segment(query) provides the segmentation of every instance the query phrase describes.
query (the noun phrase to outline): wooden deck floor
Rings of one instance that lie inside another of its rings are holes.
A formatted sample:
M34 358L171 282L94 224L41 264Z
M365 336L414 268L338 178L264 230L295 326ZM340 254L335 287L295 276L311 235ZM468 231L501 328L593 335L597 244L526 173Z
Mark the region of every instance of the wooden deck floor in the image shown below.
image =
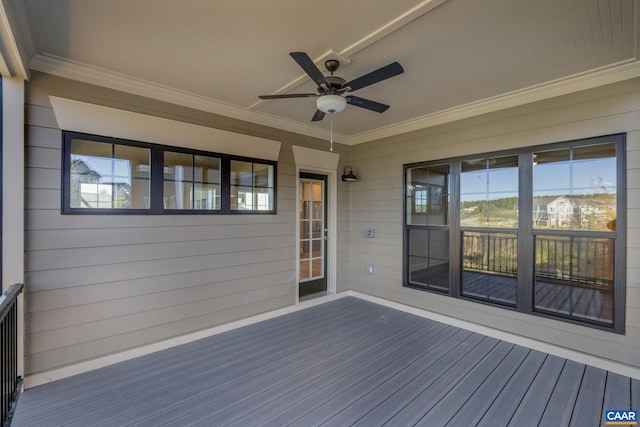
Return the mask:
M538 426L603 426L603 411L609 409L640 409L640 381L418 317L352 297L340 299L185 345L31 389L20 396L13 426L244 426L351 426L446 426Z

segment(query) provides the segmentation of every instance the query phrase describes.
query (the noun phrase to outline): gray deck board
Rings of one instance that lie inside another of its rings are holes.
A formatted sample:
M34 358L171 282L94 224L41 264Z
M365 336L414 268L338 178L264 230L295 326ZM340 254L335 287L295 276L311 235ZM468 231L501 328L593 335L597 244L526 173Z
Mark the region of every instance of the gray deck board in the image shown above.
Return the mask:
M432 365L421 371L407 382L398 384L400 388L392 394L379 396L380 402L372 409L362 415L353 425L358 426L377 426L384 425L387 421L400 412L410 403L420 396L422 392L444 376L466 356L468 361L472 361L469 353L475 353L476 348L482 351L496 344L485 339L481 335L473 334L464 340L465 351L460 351L459 346L449 351Z
M544 412L540 424L542 426L547 426L551 427L559 425L568 425L571 419L575 402L577 397L585 367L583 364L567 361L564 366Z
M608 372L606 382L603 406L603 410L614 410L618 409L625 410L631 409L631 385L630 383L631 379L615 373Z
M389 353L389 349L405 345L410 351L414 349L412 344L423 331L425 341L442 330L444 326L431 322L423 322L414 329L409 328L413 319L407 318L407 322L402 322L389 330L383 327L369 330L371 337L366 343L360 344L347 341L332 346L325 346L322 353L315 353L312 358L296 356L299 360L286 363L282 372L274 374L272 366L264 366L261 372L269 372L270 376L275 377L266 383L255 384L256 377L252 378L249 384L238 392L233 390L227 390L233 393L230 397L226 394L214 402L217 410L206 413L206 417L201 416L196 419L188 417L179 421L196 422L204 422L206 418L213 418L217 424L223 425L231 421L240 413L250 412L264 405L265 401L295 390L296 399L300 399L306 390L318 387L317 381L313 386L309 386L309 381L318 378L322 381L331 380L330 373L339 371L341 377L348 375L354 376L354 371L358 366L362 357L367 356L373 359L383 359ZM205 408L210 406L210 398L200 399ZM162 420L162 414L158 414L151 421L156 422ZM360 339L364 334L361 333L351 339L355 340ZM234 396L243 393L246 388L246 396ZM172 418L167 418L165 423L170 424ZM318 362L319 366L311 364L314 360ZM198 412L199 407L195 405L194 412ZM341 365L337 371L337 365Z
M425 415L429 411L455 387L469 372L476 371L483 371L487 368L486 364L492 364L496 360L501 360L508 352L512 348L511 344L504 343L493 339L486 339L486 344L475 347L474 351L467 354L468 357L463 358L449 369L446 374L442 376L428 387L423 389L419 395L389 419L385 425L414 425L420 421Z
M510 377L514 364L519 364L526 355L527 349L502 342L497 345L496 350L478 364L476 369L471 370L464 378L456 382L455 386L428 411L419 421L416 425L423 426L446 425L450 422L454 425L473 425L478 421L473 419L479 414L474 411L467 411L468 405L477 410L480 406L476 398L471 405L470 398L488 381L492 382L497 377L493 375L499 369L498 376L504 374ZM499 347L504 347L504 351ZM504 385L499 385L500 389Z
M553 356L548 356L533 381L529 386L527 391L510 421L508 426L536 426L538 425L546 407L565 362L565 359Z
M307 384L304 390L295 390L272 401L266 406L248 416L236 420L230 425L250 425L260 423L276 425L280 422L290 421L296 418L303 408L317 407L319 402L325 402L335 396L342 394L339 390L348 390L352 386L356 386L363 383L384 360L379 359L363 365L360 363L356 366L347 366L352 372L340 370L336 372L327 373L322 380ZM430 349L425 354L435 357L445 346L455 334L455 328L446 328L429 340ZM394 349L392 353L387 353L391 357L398 354L398 349ZM400 351L405 351L410 348L400 347ZM414 346L411 351L418 350ZM386 357L387 361L392 359Z
M604 391L606 380L606 371L588 366L586 366L580 389L574 410L574 414L571 419L570 426L581 427L585 427L592 426L596 427L601 425L601 420Z
M640 402L640 382L635 380L422 318L355 298L347 297L191 343L27 390L20 396L13 426L136 426L189 425L223 426L291 426L462 425L601 425L602 409L637 409Z
M437 344L433 349L425 353L413 363L406 366L396 375L372 388L365 394L363 394L334 416L326 421L325 425L352 425L369 413L377 408L411 382L415 380L420 376L433 378L448 364L453 364L461 355L457 350L463 342L479 342L482 337L478 335L472 336L470 332L449 328L455 331L447 340ZM422 382L419 378L417 381Z
M503 426L507 425L520 404L529 387L541 368L547 356L546 354L538 351L530 351L525 360L496 398L491 402L491 406L477 423L478 427L488 427Z
M433 342L425 342L413 351L408 351L401 347L396 348L383 363L376 366L365 365L358 371L363 371L355 378L351 375L344 378L338 386L337 391L325 389L323 393L316 393L312 397L315 402L311 406L304 409L303 415L290 425L297 426L313 426L325 423L331 418L348 408L356 402L367 397L372 390L387 394L379 388L387 386L387 382L401 373L404 369L414 367L418 359L422 359L425 354L429 357L436 357L438 354L432 354L433 351L440 352L440 342ZM280 414L279 419L271 420L270 425L278 425L284 414ZM448 328L449 333L456 328ZM330 424L336 424L336 420Z
M531 350L517 346L507 356L469 397L465 402L461 404L447 425L456 426L460 425L464 423L468 425L476 425L491 406L497 397L524 361ZM459 396L460 400L466 396ZM447 398L454 397L452 395Z

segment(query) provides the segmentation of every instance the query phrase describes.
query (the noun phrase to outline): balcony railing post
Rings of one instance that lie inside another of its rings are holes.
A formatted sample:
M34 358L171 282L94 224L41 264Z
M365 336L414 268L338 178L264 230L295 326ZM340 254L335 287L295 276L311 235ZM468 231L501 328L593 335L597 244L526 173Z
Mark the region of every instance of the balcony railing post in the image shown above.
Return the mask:
M23 284L15 284L10 287L4 295L0 296L0 395L0 427L10 426L11 421L17 400L22 384L22 379L19 374L18 351L19 341L21 338L18 333L20 320L18 314L18 297L23 289Z

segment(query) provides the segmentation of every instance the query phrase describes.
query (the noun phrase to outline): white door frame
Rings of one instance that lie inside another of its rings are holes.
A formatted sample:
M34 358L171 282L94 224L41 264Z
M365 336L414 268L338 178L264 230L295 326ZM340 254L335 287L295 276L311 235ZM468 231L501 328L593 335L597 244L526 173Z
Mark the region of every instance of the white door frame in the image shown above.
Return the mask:
M296 267L295 284L296 288L295 295L295 304L299 303L300 258L298 246L300 239L300 229L299 225L300 219L299 205L300 183L300 172L304 172L327 175L327 216L326 221L328 229L327 252L326 266L327 270L327 292L334 295L337 291L337 197L338 173L337 168L339 157L337 153L317 150L304 147L293 146L294 156L296 164L296 190L295 194L296 200L295 216L296 238L295 263Z

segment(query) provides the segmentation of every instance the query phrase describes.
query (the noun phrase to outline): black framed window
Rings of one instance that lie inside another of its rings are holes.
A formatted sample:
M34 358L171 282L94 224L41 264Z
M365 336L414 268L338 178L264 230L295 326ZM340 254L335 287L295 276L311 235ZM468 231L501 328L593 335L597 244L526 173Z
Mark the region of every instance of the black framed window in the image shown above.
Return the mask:
M180 148L64 131L63 139L62 212L68 214L242 214L250 213L276 214L276 162Z
M430 291L543 316L624 333L626 247L625 152L625 135L619 134L501 152L405 165L404 262L404 286Z
M431 164L407 168L406 173L407 184L405 198L407 207L405 221L407 227L408 253L408 281L416 287L443 292L447 291L449 287L449 240L450 236L449 221L449 210L450 164Z

